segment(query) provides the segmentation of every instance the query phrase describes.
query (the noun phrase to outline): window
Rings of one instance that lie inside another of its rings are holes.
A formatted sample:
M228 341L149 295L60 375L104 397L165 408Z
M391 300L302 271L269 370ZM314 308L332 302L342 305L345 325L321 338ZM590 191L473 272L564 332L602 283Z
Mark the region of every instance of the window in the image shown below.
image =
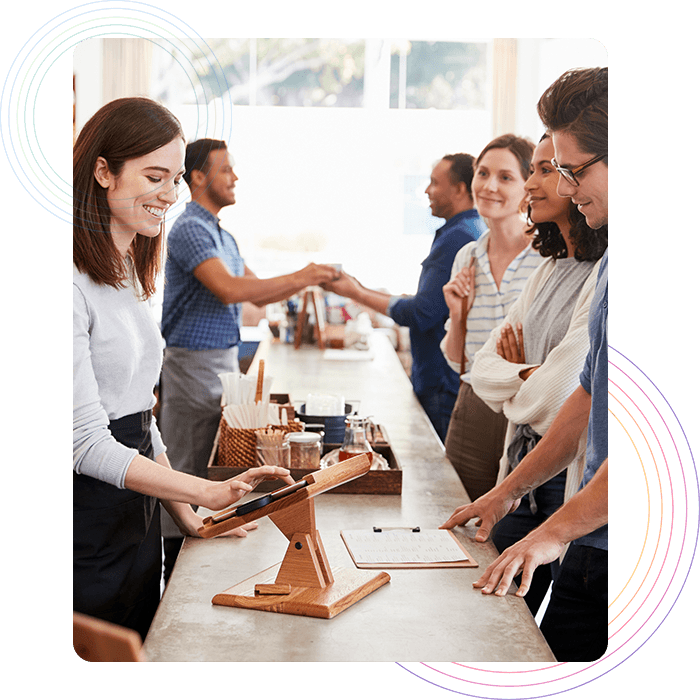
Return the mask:
M230 144L239 178L237 205L221 211L222 225L233 232L250 267L265 278L303 267L310 260L339 262L369 285L407 293L414 289L433 231L445 221L432 217L424 191L434 162L447 152L475 152L491 137L491 40L437 41L381 38L257 38L214 38L175 45L164 40L153 54L153 94L173 110L183 124L188 140L205 136L224 139ZM401 265L384 264L401 250Z
M319 107L362 107L364 79L364 39L259 38L255 39L210 39L191 50L189 65L186 69L199 101L206 103L226 95L233 105ZM160 72L165 76L169 74L168 66L163 66ZM170 61L176 58L170 54Z
M411 109L474 109L485 110L487 105L488 85L487 42L473 43L442 41L413 41L407 40L393 47L391 61L391 107Z

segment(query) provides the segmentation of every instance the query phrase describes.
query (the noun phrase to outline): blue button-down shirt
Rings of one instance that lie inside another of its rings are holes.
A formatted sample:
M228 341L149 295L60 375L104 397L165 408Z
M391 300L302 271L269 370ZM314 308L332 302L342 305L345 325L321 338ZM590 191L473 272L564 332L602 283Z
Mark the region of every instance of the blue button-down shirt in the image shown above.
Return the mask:
M200 264L210 258L220 258L234 276L244 276L244 262L233 236L220 228L218 218L196 202L190 202L172 227L167 240L168 256L166 261L162 324L161 329L167 346L194 350L230 348L239 344L241 304L224 304L194 276L193 271Z
M437 390L448 391L456 395L459 388L459 376L448 365L440 349L440 343L445 334L444 325L450 314L441 288L450 280L452 264L458 251L468 243L477 239L486 229L486 225L474 208L455 215L436 231L429 255L423 262L416 295L407 297L392 299L389 305L388 313L394 321L400 325L409 327L412 358L412 384L417 395Z

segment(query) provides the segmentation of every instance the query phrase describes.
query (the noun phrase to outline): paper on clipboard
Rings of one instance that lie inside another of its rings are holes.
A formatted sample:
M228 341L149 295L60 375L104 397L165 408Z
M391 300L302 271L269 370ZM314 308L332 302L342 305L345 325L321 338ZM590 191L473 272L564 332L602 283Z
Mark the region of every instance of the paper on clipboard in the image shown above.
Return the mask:
M342 530L341 536L353 560L358 568L429 568L452 567L475 567L479 566L450 530L429 530L417 532L407 528L402 529L390 529L378 532L367 530Z

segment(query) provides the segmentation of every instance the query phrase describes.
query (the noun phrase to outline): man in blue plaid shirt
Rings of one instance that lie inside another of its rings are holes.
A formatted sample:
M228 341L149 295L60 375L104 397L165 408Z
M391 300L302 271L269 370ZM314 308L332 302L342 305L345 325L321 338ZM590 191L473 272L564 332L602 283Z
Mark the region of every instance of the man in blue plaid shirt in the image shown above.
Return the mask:
M184 177L191 191L191 200L168 234L168 254L165 270L166 279L161 330L166 342L161 385L160 427L172 467L176 470L204 477L220 417L221 384L218 373L237 371L240 330L241 302L248 301L260 306L285 299L308 286L326 283L336 278L338 273L333 266L311 264L297 272L268 279L260 279L246 266L232 235L220 227L218 213L223 207L235 204L235 184L238 179L233 170L233 162L224 141L202 139L187 145ZM183 538L173 521L163 512L163 532L166 554L166 581Z

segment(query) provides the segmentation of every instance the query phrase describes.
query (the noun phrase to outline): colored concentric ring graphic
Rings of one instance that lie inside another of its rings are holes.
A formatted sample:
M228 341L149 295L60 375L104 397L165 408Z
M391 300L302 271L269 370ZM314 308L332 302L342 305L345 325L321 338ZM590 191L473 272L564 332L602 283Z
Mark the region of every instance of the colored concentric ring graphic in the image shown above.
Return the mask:
M698 542L700 493L696 466L686 434L673 409L655 383L628 357L611 347L609 361L609 406L611 453L615 465L610 474L610 493L624 494L624 503L611 498L610 509L611 567L609 585L608 649L602 659L586 664L557 663L539 666L534 664L498 664L476 665L465 663L430 664L426 663L398 664L407 672L436 688L467 697L495 699L545 698L581 687L611 672L647 643L670 613L682 592L695 557Z
M46 23L26 41L4 80L0 102L0 123L4 153L17 179L32 198L48 211L66 222L72 222L72 176L68 163L56 163L46 156L45 144L56 137L51 105L42 101L47 81L65 79L64 73L54 77L53 71L67 59L72 60L72 52L78 44L93 38L140 38L154 42L154 50L167 51L189 77L194 71L190 55L201 55L211 74L211 80L220 84L222 94L227 85L223 70L206 43L191 27L170 13L145 3L122 1L86 3L58 15ZM225 100L221 100L221 110L213 110L209 105L198 103L195 87L188 78L193 89L191 101L198 106L196 134L225 140L231 135L231 105ZM170 217L178 215L184 203L168 212Z

